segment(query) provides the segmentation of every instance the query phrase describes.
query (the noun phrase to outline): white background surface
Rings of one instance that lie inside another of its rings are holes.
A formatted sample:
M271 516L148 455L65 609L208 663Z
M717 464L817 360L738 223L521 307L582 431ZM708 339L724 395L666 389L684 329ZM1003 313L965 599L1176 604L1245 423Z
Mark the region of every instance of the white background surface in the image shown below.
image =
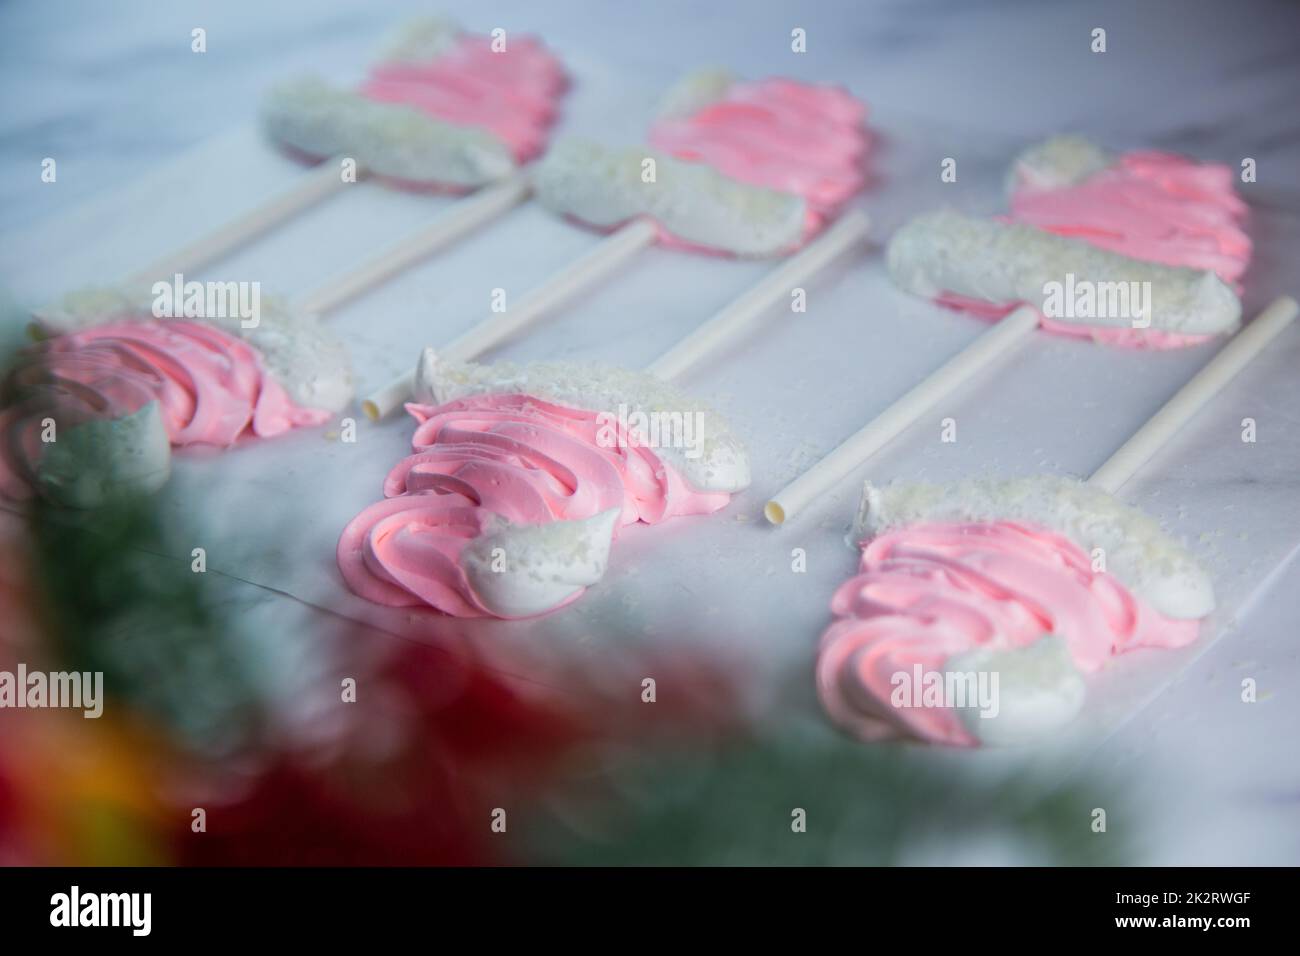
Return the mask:
M944 201L981 212L997 209L1002 168L1015 149L1052 131L1080 130L1115 148L1154 145L1232 164L1254 156L1261 181L1248 188L1258 255L1246 282L1248 313L1281 291L1300 292L1300 121L1295 112L1300 12L1278 4L1118 3L1064 5L891 3L654 5L442 4L470 28L539 31L564 59L575 79L562 130L634 142L659 92L686 68L719 62L746 76L778 73L845 84L871 104L880 143L877 184L864 200L882 238L903 216ZM608 578L576 607L538 622L455 624L476 642L571 643L692 638L750 668L758 706L814 712L806 682L831 591L855 566L842 539L862 476L923 478L1033 470L1086 475L1207 358L1213 349L1146 355L1039 337L903 438L819 505L778 533L760 523L761 500L983 329L978 323L906 298L890 288L876 253L863 253L810 284L807 315L771 314L758 332L684 383L722 408L751 443L755 488L713 519L627 530ZM389 27L422 4L15 3L1 9L0 279L29 304L85 282L114 279L289 182L301 171L262 145L249 124L260 90L283 74L314 66L341 78L355 74ZM1156 862L1300 862L1300 771L1294 742L1300 675L1296 638L1300 527L1300 329L1292 329L1124 492L1195 545L1213 570L1227 609L1247 608L1240 623L1221 613L1197 648L1126 661L1099 680L1073 742L1086 746L1083 780L1121 781L1151 806L1140 858ZM310 634L315 612L270 590L355 615L370 609L340 592L332 550L342 523L378 496L383 473L404 452L411 426L394 421L345 446L312 432L179 463L168 503L193 521L212 568L261 586L247 613L274 633ZM410 365L416 346L446 340L481 317L494 286L517 297L596 240L527 207L332 317L353 348L363 389ZM500 356L598 358L643 365L769 268L653 251L601 288L500 352ZM363 184L209 271L213 277L261 280L265 288L300 294L433 215L447 200L406 196ZM403 613L382 615L386 628L419 632L433 625ZM1261 424L1258 444L1239 442L1239 421L1248 414ZM939 159L957 157L959 183L939 185ZM938 442L938 419L958 418L959 442ZM1109 53L1087 52L1092 27L1108 29ZM790 548L808 550L809 574L789 573ZM1240 679L1259 681L1261 702L1240 704ZM207 28L209 53L189 53L189 30ZM59 183L40 183L41 157L59 160ZM808 30L808 54L789 53L791 27Z

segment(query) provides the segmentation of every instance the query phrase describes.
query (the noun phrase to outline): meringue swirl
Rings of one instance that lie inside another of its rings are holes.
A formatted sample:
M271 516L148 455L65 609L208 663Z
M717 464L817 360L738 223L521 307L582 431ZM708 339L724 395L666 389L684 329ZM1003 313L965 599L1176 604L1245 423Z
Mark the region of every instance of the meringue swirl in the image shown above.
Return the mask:
M1214 272L1228 285L1238 288L1253 247L1241 224L1247 212L1246 204L1235 194L1233 170L1222 164L1201 163L1165 152L1139 151L1122 154L1103 169L1085 169L1077 182L1038 178L1022 167L1012 177L1009 219L1138 260ZM1040 325L1052 332L1124 347L1162 349L1192 346L1212 339L1212 335L1180 333L1171 330L1091 327L1044 317ZM1009 313L1018 303L990 303L949 292L936 297L939 303L994 321Z
M836 620L821 637L817 666L817 689L825 710L838 725L868 741L907 735L948 745L977 746L981 741L952 706L892 706L891 693L897 676L918 666L927 673L947 671L957 657L979 651L1008 652L1028 647L1053 634L1062 641L1075 669L1094 673L1115 656L1140 647L1178 648L1196 639L1200 621L1163 617L1111 575L1094 570L1087 554L1073 541L1044 527L1009 520L962 523L921 523L886 532L864 544L859 573L836 590L831 607Z
M464 192L506 177L541 152L567 82L562 66L537 40L522 36L490 37L463 33L452 23L438 18L424 18L407 25L393 50L370 69L359 89L343 89L314 74L289 79L270 89L261 107L261 123L271 139L292 154L318 161L337 156L348 156L376 178L404 188Z
M412 441L413 453L392 469L383 486L387 499L364 510L342 531L337 560L345 581L356 594L376 603L396 606L427 605L449 615L515 617L546 613L575 599L603 573L608 548L619 527L639 522L653 524L678 515L710 513L727 505L729 493L696 491L663 457L606 415L516 392L471 395L439 405L407 405L419 424ZM539 537L537 529L552 529L551 538L532 549L525 567L499 566L495 575L483 572L486 535L510 558L525 550L512 535ZM509 596L507 571L517 572L522 587L535 588L539 596L521 600ZM496 592L486 596L484 582Z
M26 352L4 382L5 406L0 412L0 496L22 501L37 493L65 506L90 508L120 496L153 492L164 484L170 472L170 448L150 376L120 367L114 354L94 346L66 354L37 348Z
M1013 190L1010 201L1012 219L1064 236L1082 239L1095 246L1146 261L1213 271L1228 284L1237 286L1249 263L1253 244L1240 224L1249 209L1234 190L1234 171L1226 165L1196 162L1177 155L1152 150L1123 153L1112 165L1072 185L1055 188L1037 188L1026 182Z
M822 227L865 183L864 162L868 147L865 105L841 88L800 83L789 79L774 78L728 85L718 98L685 115L663 115L650 130L649 144L680 160L703 163L740 182L799 196L805 200L805 240Z
M161 406L163 422L172 445L208 444L228 447L247 434L270 438L296 427L318 425L330 419L330 411L297 405L278 381L266 371L260 353L248 343L209 324L178 320L130 320L109 321L64 334L50 341L47 347L56 363L79 356L92 357L98 364L114 366L122 375L146 382Z
M373 66L358 92L365 98L376 102L403 105L453 125L485 129L507 146L519 164L539 155L545 144L547 133L557 114L556 100L567 84L562 65L536 38L511 36L504 52L494 52L488 36L462 34L433 58L412 56L391 59Z

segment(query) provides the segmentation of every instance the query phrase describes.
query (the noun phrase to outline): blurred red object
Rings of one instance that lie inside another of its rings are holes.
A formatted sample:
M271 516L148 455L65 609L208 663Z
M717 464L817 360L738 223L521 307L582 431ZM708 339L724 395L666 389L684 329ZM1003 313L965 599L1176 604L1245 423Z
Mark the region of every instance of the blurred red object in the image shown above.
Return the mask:
M527 862L524 842L505 838L492 827L495 812L538 807L573 754L622 740L648 745L656 734L678 732L696 739L723 726L732 701L715 669L687 660L628 668L635 655L622 654L616 674L587 657L580 668L548 667L545 681L515 677L527 668L502 669L499 658L490 665L470 650L405 644L362 679L344 745L332 749L323 763L308 754L282 753L249 780L247 788L233 799L205 807L205 831L195 833L187 814L171 842L178 863L204 865L489 865ZM659 705L648 733L639 684L629 673L669 673L681 706ZM363 631L344 642L394 640L389 636Z
M282 753L254 777L246 791L231 803L206 808L206 832L194 832L188 813L174 843L178 863L207 865L490 864L504 861L491 845L490 813L506 790L528 785L552 758L581 737L581 720L565 709L525 698L494 673L459 656L412 645L363 682L358 703L348 705L356 715L346 743L323 765L302 754ZM367 746L367 742L392 738L382 746Z

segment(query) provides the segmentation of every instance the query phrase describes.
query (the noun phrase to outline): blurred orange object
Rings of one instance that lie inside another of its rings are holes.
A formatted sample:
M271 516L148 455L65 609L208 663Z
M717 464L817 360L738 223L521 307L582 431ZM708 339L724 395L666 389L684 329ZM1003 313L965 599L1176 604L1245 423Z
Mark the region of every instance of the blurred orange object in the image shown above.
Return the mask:
M80 710L0 708L0 865L55 865L150 864L166 862L158 834L166 821L163 805L155 796L151 764L164 754L161 743L127 722L107 715L88 720ZM27 533L24 519L10 512L0 512L0 670L12 672L20 660L32 668L46 665L49 655L34 608L34 587L27 561Z

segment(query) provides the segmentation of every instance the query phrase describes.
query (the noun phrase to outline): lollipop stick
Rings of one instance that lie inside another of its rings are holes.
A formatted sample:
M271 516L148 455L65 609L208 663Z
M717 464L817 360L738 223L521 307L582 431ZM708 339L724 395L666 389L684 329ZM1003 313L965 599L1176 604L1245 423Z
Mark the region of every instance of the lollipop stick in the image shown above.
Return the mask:
M740 329L768 309L774 302L789 295L792 288L817 272L846 250L863 239L869 231L869 221L865 215L855 211L847 214L804 250L770 273L750 289L688 335L649 366L648 371L663 379L675 378L706 356Z
M236 219L129 276L127 284L148 284L162 279L169 280L177 273L190 272L216 260L340 190L345 185L338 160L325 160L316 168L300 177L293 187L261 204Z
M508 211L524 200L531 191L530 181L525 174L518 174L496 185L483 188L468 198L458 201L426 227L403 238L350 272L338 277L302 298L297 305L302 311L319 314L333 310Z
M414 372L412 371L398 376L386 385L372 393L361 402L362 410L371 421L379 421L401 406L412 397L414 382Z
M1257 355L1296 318L1298 307L1295 299L1285 295L1277 299L1235 336L1143 426L1090 477L1089 484L1113 494L1121 487L1180 429Z
M634 220L619 229L586 254L541 286L527 294L520 303L504 312L496 313L448 344L441 354L448 361L467 361L505 340L539 316L595 284L635 255L655 242L657 234L654 224L646 220Z
M892 440L928 409L1008 351L1036 328L1040 320L1039 312L1029 306L1021 306L1006 316L959 353L896 401L868 424L776 494L765 506L764 514L772 524L780 525L822 494Z
M523 298L518 304L504 312L492 314L438 352L441 359L456 362L470 360L508 338L542 314L594 284L640 251L653 244L657 234L653 222L638 219L630 222L605 239L592 250ZM396 410L410 395L412 372L403 374L365 399L361 405L371 420L377 420Z

